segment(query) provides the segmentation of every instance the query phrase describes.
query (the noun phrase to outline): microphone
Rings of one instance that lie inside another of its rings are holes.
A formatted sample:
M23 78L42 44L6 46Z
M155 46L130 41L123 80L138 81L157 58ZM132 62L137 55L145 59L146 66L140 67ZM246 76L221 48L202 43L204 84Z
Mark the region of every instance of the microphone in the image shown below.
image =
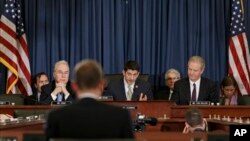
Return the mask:
M158 125L157 124L158 121L157 118L153 117L148 117L144 119L145 121L145 123L150 124L152 126Z

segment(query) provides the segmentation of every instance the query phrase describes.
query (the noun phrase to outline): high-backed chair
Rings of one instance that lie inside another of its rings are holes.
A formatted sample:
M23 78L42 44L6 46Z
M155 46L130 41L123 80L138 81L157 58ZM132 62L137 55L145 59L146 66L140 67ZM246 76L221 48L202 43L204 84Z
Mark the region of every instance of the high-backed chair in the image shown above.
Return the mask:
M238 96L238 105L250 105L250 96L246 95L242 96Z
M24 96L21 94L0 94L0 101L5 102L7 102L11 104L14 103L16 105L24 105Z
M124 77L123 76L122 74L105 74L106 82L107 80L107 86L109 82L112 81L118 80ZM149 81L149 75L147 74L140 74L138 78L139 79L141 79L147 82Z

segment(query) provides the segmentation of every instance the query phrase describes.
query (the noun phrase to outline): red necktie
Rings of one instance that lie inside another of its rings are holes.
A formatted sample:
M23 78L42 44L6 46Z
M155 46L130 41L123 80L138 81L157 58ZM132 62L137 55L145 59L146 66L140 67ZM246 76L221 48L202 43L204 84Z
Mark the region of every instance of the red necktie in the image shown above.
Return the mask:
M193 88L192 95L192 99L190 100L195 101L196 101L196 85L197 84L193 83Z

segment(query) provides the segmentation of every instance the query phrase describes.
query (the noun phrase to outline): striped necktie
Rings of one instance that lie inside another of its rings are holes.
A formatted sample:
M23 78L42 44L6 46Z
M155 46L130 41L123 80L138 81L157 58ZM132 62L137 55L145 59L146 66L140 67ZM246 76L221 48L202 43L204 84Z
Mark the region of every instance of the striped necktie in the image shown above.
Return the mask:
M133 95L131 85L128 85L127 99L129 101L133 100L132 99L132 93Z

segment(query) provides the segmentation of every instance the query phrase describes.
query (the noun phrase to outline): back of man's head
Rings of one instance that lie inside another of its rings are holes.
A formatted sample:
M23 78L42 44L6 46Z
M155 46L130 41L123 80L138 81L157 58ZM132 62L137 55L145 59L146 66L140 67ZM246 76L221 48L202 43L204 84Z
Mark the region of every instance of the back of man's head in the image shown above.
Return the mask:
M203 124L203 116L200 110L196 109L192 109L188 111L185 115L185 119L188 124L192 127L194 127L199 126Z
M76 64L74 71L75 82L80 90L88 89L92 89L97 88L100 83L103 79L103 73L101 65L96 62L97 61L91 60L84 60Z

